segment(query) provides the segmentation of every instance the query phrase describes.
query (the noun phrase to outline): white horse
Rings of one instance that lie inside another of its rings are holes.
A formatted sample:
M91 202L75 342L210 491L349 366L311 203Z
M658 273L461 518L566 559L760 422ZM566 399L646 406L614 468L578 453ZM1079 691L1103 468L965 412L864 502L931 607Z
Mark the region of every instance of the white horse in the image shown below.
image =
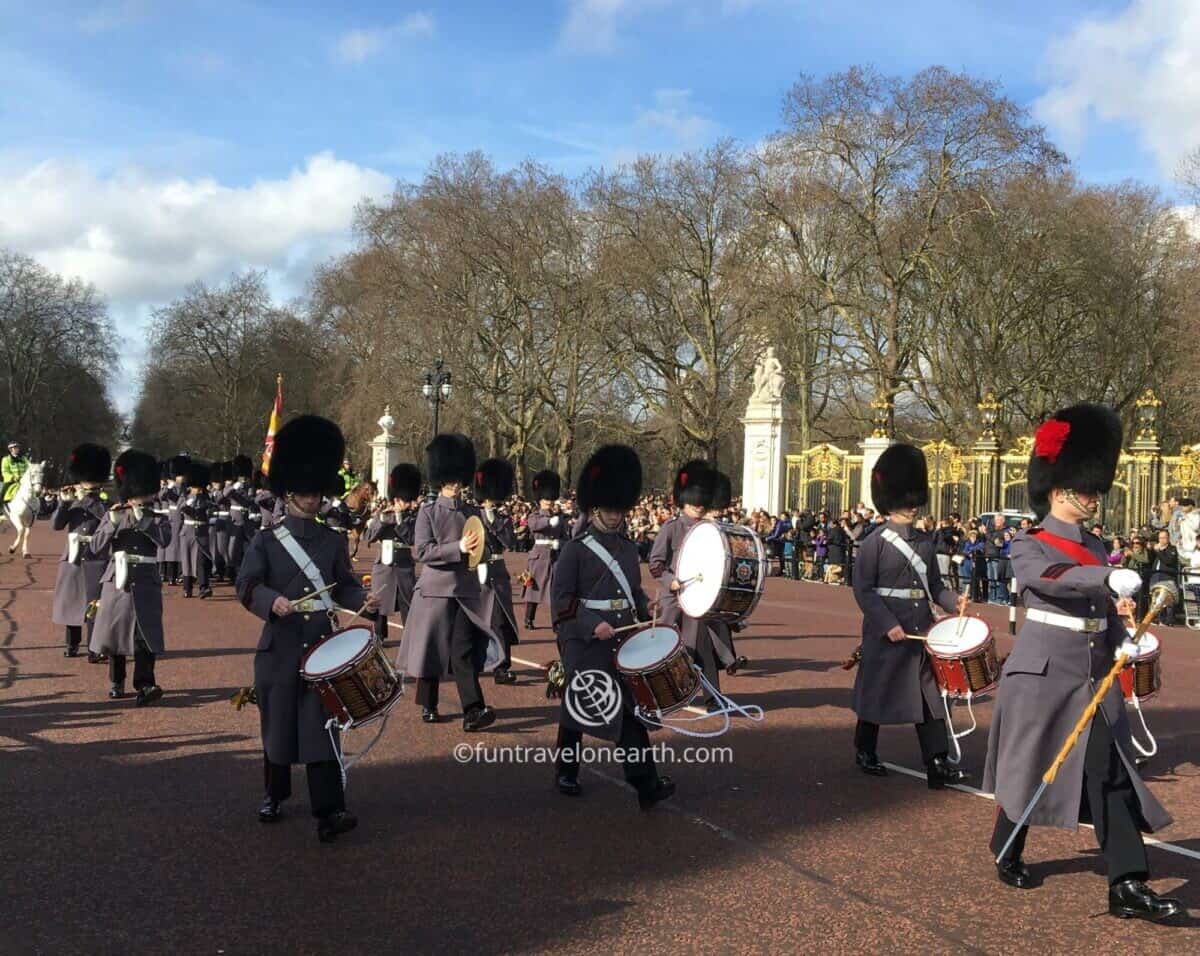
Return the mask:
M23 559L29 557L28 548L29 536L39 509L46 461L31 463L22 476L15 495L8 503L3 514L0 514L0 529L5 521L11 521L18 535L8 550L8 554L14 554L20 545Z

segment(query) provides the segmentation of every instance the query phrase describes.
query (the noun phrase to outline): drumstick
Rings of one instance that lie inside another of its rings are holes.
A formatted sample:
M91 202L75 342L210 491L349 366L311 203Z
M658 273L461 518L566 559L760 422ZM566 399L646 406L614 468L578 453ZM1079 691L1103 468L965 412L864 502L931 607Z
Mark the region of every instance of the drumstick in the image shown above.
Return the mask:
M644 627L648 624L654 627L653 620L649 622L645 621L636 622L632 624L613 629L613 635L635 629Z
M293 606L332 590L333 588L337 586L336 583L326 586L314 592L307 594L303 597L290 601Z

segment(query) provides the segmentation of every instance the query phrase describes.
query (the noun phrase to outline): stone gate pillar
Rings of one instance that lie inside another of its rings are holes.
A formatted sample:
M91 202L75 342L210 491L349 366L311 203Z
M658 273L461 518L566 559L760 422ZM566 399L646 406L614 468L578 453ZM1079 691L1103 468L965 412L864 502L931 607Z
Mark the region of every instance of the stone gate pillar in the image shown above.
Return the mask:
M777 515L785 505L786 460L794 418L784 402L784 378L781 364L775 356L773 348L768 347L765 354L759 359L754 372L754 387L742 423L744 427L744 456L742 494L743 506L747 511L762 509Z
M401 440L391 432L396 423L390 412L390 406L385 406L385 412L377 422L382 431L369 444L371 451L371 478L382 496L387 494L388 478L393 467L401 462Z
M859 444L862 454L862 464L859 499L870 508L878 512L880 508L874 503L871 491L871 475L880 456L894 441L890 434L890 415L892 404L885 399L876 399L871 405L874 428L872 435ZM847 502L845 506L852 508L855 504Z

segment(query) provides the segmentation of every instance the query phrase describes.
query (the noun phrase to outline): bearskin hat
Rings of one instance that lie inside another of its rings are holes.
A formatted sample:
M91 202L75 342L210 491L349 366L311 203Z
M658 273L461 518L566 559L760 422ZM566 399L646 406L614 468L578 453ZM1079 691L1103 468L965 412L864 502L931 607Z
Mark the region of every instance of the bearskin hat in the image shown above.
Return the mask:
M511 496L515 488L515 475L513 466L508 460L500 458L489 458L479 464L474 476L474 487L476 498L481 501L504 501Z
M186 455L177 455L168 460L168 474L172 479L186 476L188 467L190 461L190 457Z
M222 484L230 478L231 472L231 463L227 461L220 461L212 463L210 471L210 482Z
M561 480L559 475L552 470L546 470L538 471L533 477L531 482L532 496L536 501L547 500L551 501L559 499L561 492Z
M1096 494L1108 493L1114 480L1122 443L1122 426L1115 412L1108 406L1084 403L1061 409L1037 428L1027 474L1027 483L1030 501L1036 512L1039 507L1049 510L1049 494L1052 487Z
M231 469L231 477L235 479L248 479L252 477L254 470L254 465L249 456L243 455L236 455L230 463Z
M190 488L206 488L213 478L212 474L213 468L201 462L195 461L191 461L188 467L185 480L186 486Z
M430 484L435 488L440 488L447 484L458 483L464 486L470 486L474 475L476 464L476 456L473 444L467 436L459 433L443 433L434 437L425 449L426 471Z
M387 490L389 499L400 499L404 501L414 501L419 497L422 483L422 477L419 469L415 464L407 463L401 463L393 467L388 477Z
M673 485L672 497L677 506L688 505L707 507L711 504L715 493L717 472L709 462L699 459L694 459L687 462L677 470Z
M70 454L67 464L67 473L72 482L102 483L108 479L112 462L110 452L101 445L90 443L84 443L77 446Z
M708 506L710 510L721 511L729 507L732 501L732 482L728 475L718 470L716 475L712 500Z
M268 477L270 489L277 495L281 496L289 493L335 495L344 491L344 483L337 473L346 447L341 429L333 422L317 415L301 415L286 423L275 436Z
M118 495L123 502L133 498L156 494L159 488L159 465L154 457L138 450L130 449L118 456L113 467L113 472Z
M887 514L904 509L924 507L928 502L929 496L927 462L922 451L911 444L897 443L888 447L877 460L871 474L871 493L874 506L880 513Z
M626 512L633 508L641 494L642 482L642 466L637 453L627 445L614 444L603 446L595 451L583 466L576 487L578 507L586 515L596 508L609 508Z

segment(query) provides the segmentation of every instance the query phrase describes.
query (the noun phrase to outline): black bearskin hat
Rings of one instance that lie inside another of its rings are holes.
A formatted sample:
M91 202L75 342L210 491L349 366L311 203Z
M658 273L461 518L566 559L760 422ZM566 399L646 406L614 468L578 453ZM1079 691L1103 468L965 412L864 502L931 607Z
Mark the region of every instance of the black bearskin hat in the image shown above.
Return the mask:
M890 446L881 454L872 471L871 478L871 493L874 506L880 513L887 514L904 509L924 507L928 502L929 495L927 463L924 454L912 444L898 443Z
M335 495L344 491L344 483L337 473L346 448L341 429L333 422L317 415L301 415L286 423L275 436L274 447L270 462L268 479L270 488L276 495L282 496L289 493Z
M243 455L237 455L232 459L231 464L232 477L236 479L248 479L252 477L254 470L254 464L250 457Z
M633 508L641 494L642 482L642 467L637 453L630 447L618 443L598 448L583 466L576 488L578 505L581 512L587 514L596 508L609 508L626 512Z
M407 463L401 463L393 467L388 477L387 492L390 499L399 499L410 502L419 498L422 482L420 470L415 464Z
M474 476L474 487L476 498L481 501L504 501L512 495L515 487L515 479L514 468L508 460L500 458L489 458L479 464Z
M147 453L131 449L118 456L113 468L117 494L123 502L132 498L156 494L159 488L159 467L155 458Z
M186 475L185 484L190 488L206 488L212 480L212 476L213 468L198 461L193 461L189 463Z
M210 483L223 483L229 479L231 474L231 464L227 461L220 461L212 463L210 471Z
M729 507L732 501L732 485L730 477L726 474L718 470L716 474L713 497L709 506L709 510L721 511Z
M430 483L436 490L447 484L458 483L464 486L470 486L475 472L476 456L473 444L467 436L459 433L443 433L434 437L425 449L426 471Z
M674 501L677 506L688 505L707 507L711 504L716 488L717 472L709 462L699 459L695 459L685 463L677 470L674 481L672 495Z
M168 460L168 475L172 478L182 477L186 476L190 458L186 455L177 455Z
M558 474L551 470L541 470L534 475L531 482L532 496L536 501L546 500L553 501L559 499L561 492L561 480Z
M112 462L110 452L101 445L90 443L84 443L77 446L70 454L67 464L67 472L70 480L75 482L102 483L108 479Z
M1096 494L1108 493L1114 480L1122 443L1122 426L1115 412L1107 406L1096 404L1079 404L1058 411L1037 428L1027 474L1027 482L1030 501L1036 511L1049 508L1049 493L1053 487Z

